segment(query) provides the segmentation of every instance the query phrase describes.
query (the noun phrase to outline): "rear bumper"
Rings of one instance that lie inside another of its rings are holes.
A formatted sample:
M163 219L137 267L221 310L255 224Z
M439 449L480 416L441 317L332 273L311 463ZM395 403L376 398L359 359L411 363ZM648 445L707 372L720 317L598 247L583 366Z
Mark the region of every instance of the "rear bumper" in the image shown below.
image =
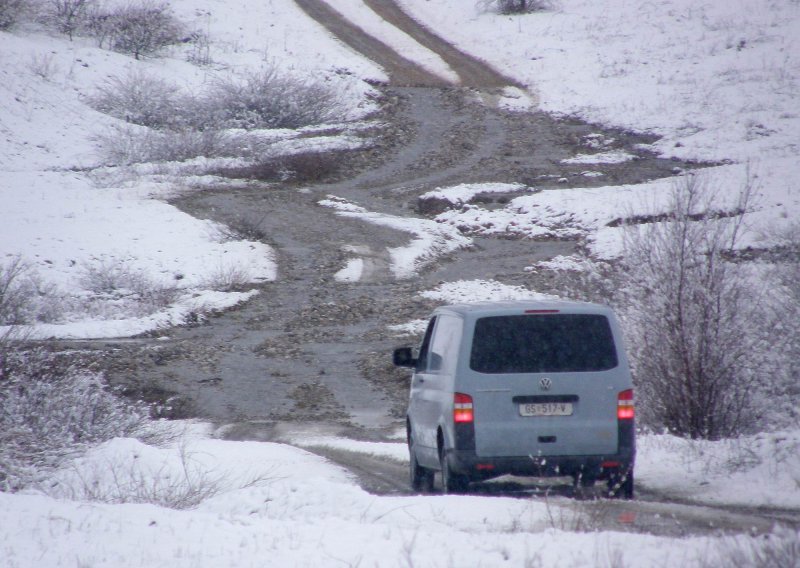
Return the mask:
M579 475L586 480L604 479L616 474L632 470L635 462L635 422L631 420L621 420L618 424L618 441L617 452L612 454L569 456L529 456L483 457L476 455L473 424L461 425L455 429L456 448L448 451L449 465L452 471L465 475L474 481L484 480L508 474L537 477L573 476Z
M580 474L584 479L602 479L621 471L627 471L633 467L635 456L633 452L626 452L610 455L572 456L550 456L498 457L486 458L477 456L475 452L470 450L452 450L447 457L452 471L465 475L474 481L482 480L508 474L537 477L572 476Z

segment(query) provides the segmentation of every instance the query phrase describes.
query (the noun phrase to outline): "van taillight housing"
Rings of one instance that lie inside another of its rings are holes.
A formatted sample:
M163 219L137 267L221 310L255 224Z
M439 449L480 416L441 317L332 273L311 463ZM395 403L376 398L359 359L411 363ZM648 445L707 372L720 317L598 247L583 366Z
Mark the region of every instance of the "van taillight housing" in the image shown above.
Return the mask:
M634 397L634 393L633 389L629 389L618 393L617 416L619 420L632 420L635 416Z
M454 393L454 397L453 418L455 423L472 423L474 420L474 415L473 400L471 396L463 393Z

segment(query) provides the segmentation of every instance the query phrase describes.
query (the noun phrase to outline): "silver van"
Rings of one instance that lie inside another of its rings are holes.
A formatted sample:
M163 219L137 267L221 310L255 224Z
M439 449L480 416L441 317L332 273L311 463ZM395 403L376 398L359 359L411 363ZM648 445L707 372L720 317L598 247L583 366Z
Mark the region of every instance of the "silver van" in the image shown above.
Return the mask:
M633 386L619 326L611 308L589 303L567 302L512 301L442 306L433 312L417 356L407 347L394 350L394 364L413 369L407 418L407 435L410 457L410 479L413 490L431 491L435 471L440 471L444 492L464 492L470 483L508 474L542 477L571 475L577 487L590 487L598 480L607 480L609 495L633 498L633 472L635 453Z

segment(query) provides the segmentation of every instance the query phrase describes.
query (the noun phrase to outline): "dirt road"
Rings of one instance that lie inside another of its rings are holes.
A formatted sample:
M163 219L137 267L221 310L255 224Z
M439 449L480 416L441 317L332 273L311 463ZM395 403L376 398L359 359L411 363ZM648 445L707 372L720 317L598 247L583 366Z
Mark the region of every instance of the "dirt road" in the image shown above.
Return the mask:
M389 269L388 249L408 244L409 234L338 216L318 202L330 194L353 201L372 211L404 217L418 216L417 196L438 186L470 182L524 182L541 188L634 183L669 175L680 163L659 159L640 147L653 138L570 120L557 120L542 113L509 112L486 104L477 91L494 92L506 86L521 87L486 65L456 50L403 14L392 1L365 0L381 16L442 56L461 78L458 88L418 67L344 19L319 0L296 0L300 6L341 40L385 68L391 82L380 87L384 95L383 132L369 134L375 143L352 163L363 164L343 180L309 186L242 183L241 188L204 189L174 203L194 216L229 223L249 219L277 252L278 280L260 286L260 294L242 307L153 338L85 343L80 348L94 348L111 381L137 393L168 402L165 416L201 416L223 424L232 439L281 440L282 424L309 425L350 436L379 440L402 425L408 374L391 367L391 348L416 341L395 336L387 327L424 317L433 305L418 293L441 282L482 278L537 288L541 284L523 268L539 260L573 251L577 243L566 241L529 241L504 238L475 238L474 246L446 256L411 280L396 280ZM666 503L662 495L655 498L660 504L643 501L635 506L639 521L631 530L668 534L711 531L714 513ZM366 488L380 494L405 492L405 465L316 449L357 473ZM602 178L582 177L582 166L563 165L562 160L586 149L582 142L590 133L611 141L609 147L633 153L639 158L625 163L592 166ZM773 521L769 515L728 512L725 525L736 530L764 529ZM355 253L364 261L365 272L358 282L338 282L334 276ZM609 505L606 513L619 520L630 505ZM524 489L504 487L500 494L526 494Z

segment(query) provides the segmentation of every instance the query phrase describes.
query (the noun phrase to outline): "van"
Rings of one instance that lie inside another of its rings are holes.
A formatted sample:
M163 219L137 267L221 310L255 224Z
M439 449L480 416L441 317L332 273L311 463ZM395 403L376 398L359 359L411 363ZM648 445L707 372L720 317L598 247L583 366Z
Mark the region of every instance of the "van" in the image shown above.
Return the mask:
M561 301L517 301L462 304L439 307L432 314L416 358L409 346L394 350L394 364L413 369L407 415L407 438L410 457L410 481L413 490L431 491L435 472L440 472L443 492L465 492L471 483L509 474L540 477L571 476L577 488L593 486L597 480L606 480L609 496L633 497L635 445L633 386L619 325L611 309L597 304Z

